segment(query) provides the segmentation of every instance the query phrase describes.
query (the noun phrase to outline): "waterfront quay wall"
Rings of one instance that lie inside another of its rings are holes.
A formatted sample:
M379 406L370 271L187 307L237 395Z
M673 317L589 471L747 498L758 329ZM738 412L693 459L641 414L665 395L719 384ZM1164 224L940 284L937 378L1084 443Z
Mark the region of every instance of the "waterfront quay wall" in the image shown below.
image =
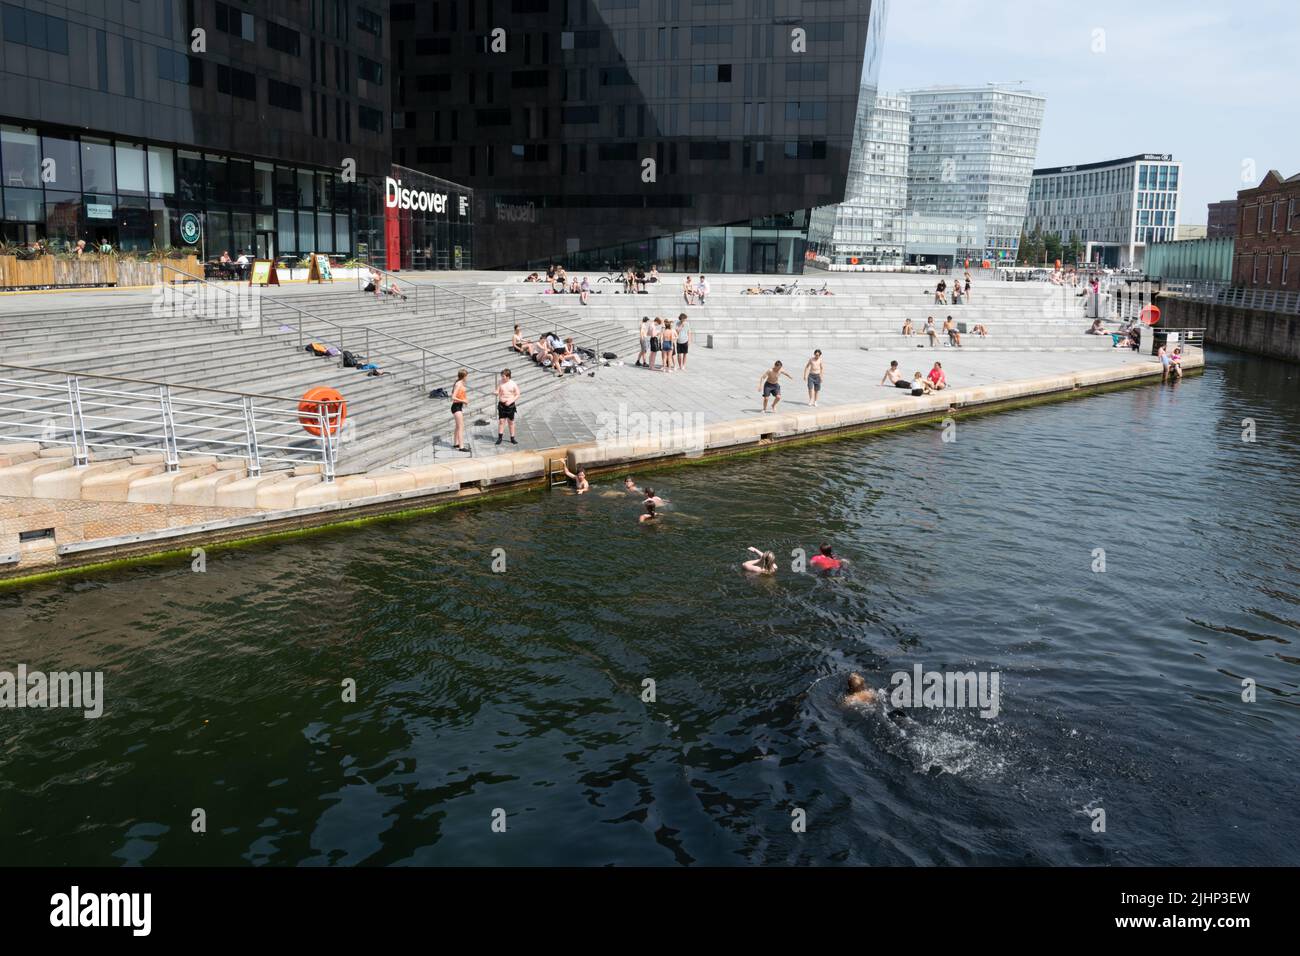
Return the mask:
M1279 313L1219 304L1186 298L1172 292L1160 295L1159 303L1163 311L1161 325L1173 328L1205 328L1205 343L1255 354L1300 363L1300 315Z
M622 435L601 441L404 469L381 470L325 484L317 475L282 477L252 495L243 507L205 507L162 500L139 504L131 498L132 482L157 482L150 465L124 468L121 501L95 500L35 497L20 493L33 468L45 468L34 459L0 469L0 485L7 489L0 498L0 579L14 581L156 555L179 555L189 562L191 548L251 540L393 514L429 511L469 501L548 486L562 461L592 474L758 452L799 443L860 434L1088 393L1097 389L1160 379L1160 366L1155 361L953 389L927 396L912 396L751 417L699 426L685 434ZM1194 349L1183 364L1189 371L1203 367L1203 354ZM125 481L136 470L143 476Z

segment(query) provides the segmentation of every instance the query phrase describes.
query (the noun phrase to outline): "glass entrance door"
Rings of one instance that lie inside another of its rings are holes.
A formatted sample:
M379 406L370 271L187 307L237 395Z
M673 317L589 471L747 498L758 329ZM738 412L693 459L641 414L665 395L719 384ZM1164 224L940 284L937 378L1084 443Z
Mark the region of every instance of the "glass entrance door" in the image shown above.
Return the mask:
M255 258L259 260L268 260L274 258L274 242L273 233L266 231L260 231L256 233L256 251Z
M674 273L699 273L699 242L694 242L679 241L674 243Z
M775 273L777 269L777 242L754 242L751 247L751 272L763 274Z

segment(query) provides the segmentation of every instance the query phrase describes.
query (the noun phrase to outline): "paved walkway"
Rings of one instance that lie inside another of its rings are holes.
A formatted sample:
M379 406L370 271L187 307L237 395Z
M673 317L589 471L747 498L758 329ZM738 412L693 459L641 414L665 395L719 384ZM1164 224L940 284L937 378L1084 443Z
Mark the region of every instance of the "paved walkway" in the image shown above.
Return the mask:
M662 420L703 424L761 415L762 406L758 383L761 374L779 357L795 380L782 379L782 411L804 410L809 404L801 373L808 356L803 354L774 355L767 351L739 350L716 351L698 348L690 354L686 372L654 372L628 365L601 368L595 377L571 377L539 403L530 403L526 392L521 399L517 421L519 445L495 445L496 421L477 427L466 421L474 457L509 451L586 443L606 436L613 423L631 416L659 414ZM897 358L907 379L916 371L927 372L935 361L941 361L951 387L974 386L1123 365L1154 363L1156 359L1126 351L979 353L944 347L932 349L911 347L894 350L826 349L821 408L897 398L900 390L879 385L891 359ZM468 458L451 447L451 418L444 408L433 411L429 429L437 437L423 450L394 462L393 468ZM491 390L494 382L472 382L476 390Z

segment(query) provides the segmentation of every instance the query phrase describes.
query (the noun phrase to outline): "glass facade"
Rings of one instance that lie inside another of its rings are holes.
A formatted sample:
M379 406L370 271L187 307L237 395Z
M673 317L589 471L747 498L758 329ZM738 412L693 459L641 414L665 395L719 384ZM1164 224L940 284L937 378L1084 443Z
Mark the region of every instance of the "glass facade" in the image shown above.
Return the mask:
M1086 258L1111 267L1142 267L1148 244L1175 241L1180 213L1180 164L1168 154L1145 154L1112 161L1035 170L1030 192L1025 228L1027 232L1058 236L1065 242L1077 241L1084 245Z
M1045 104L1043 96L991 86L924 89L906 92L911 108L908 166L908 209L919 230L908 234L908 259L944 256L944 252L929 245L929 238L956 235L958 245L946 253L959 259L1013 260L1017 254Z
M906 97L877 94L872 88L862 89L844 203L813 210L809 239L814 252L828 265L898 265L904 262L910 108Z
M811 208L842 200L863 72L873 84L880 30L869 36L873 5L867 0L718 0L515 0L489 22L480 4L393 3L394 145L395 160L475 188L476 253L480 267L532 267L556 261L582 268L638 263L682 270L801 271ZM506 33L495 47L490 30L499 25Z
M256 258L294 258L317 251L343 258L371 256L374 264L407 269L470 268L472 263L472 191L398 166L388 172L410 189L437 192L448 197L444 210L396 210L398 257L390 260L386 235L385 176L363 176L357 184L345 182L336 170L279 164L268 160L114 138L110 136L0 123L0 207L3 211L3 238L9 244L30 244L42 240L54 251L67 250L82 238L92 247L108 244L118 251L138 253L187 247L180 234L180 218L187 213L198 214L203 229L192 251L205 258L245 253Z

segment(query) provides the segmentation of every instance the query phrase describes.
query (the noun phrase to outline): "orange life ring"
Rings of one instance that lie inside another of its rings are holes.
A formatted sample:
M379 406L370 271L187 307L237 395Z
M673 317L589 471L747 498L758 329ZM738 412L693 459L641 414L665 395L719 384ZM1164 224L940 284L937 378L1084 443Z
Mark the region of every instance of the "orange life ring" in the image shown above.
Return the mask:
M1143 308L1139 314L1139 318L1142 323L1149 326L1153 326L1159 323L1161 314L1159 307L1148 305Z
M323 410L329 434L334 435L342 428L347 416L347 404L340 392L332 387L318 386L310 389L303 395L298 408L300 415L299 420L307 433L319 437L321 432L319 415Z

